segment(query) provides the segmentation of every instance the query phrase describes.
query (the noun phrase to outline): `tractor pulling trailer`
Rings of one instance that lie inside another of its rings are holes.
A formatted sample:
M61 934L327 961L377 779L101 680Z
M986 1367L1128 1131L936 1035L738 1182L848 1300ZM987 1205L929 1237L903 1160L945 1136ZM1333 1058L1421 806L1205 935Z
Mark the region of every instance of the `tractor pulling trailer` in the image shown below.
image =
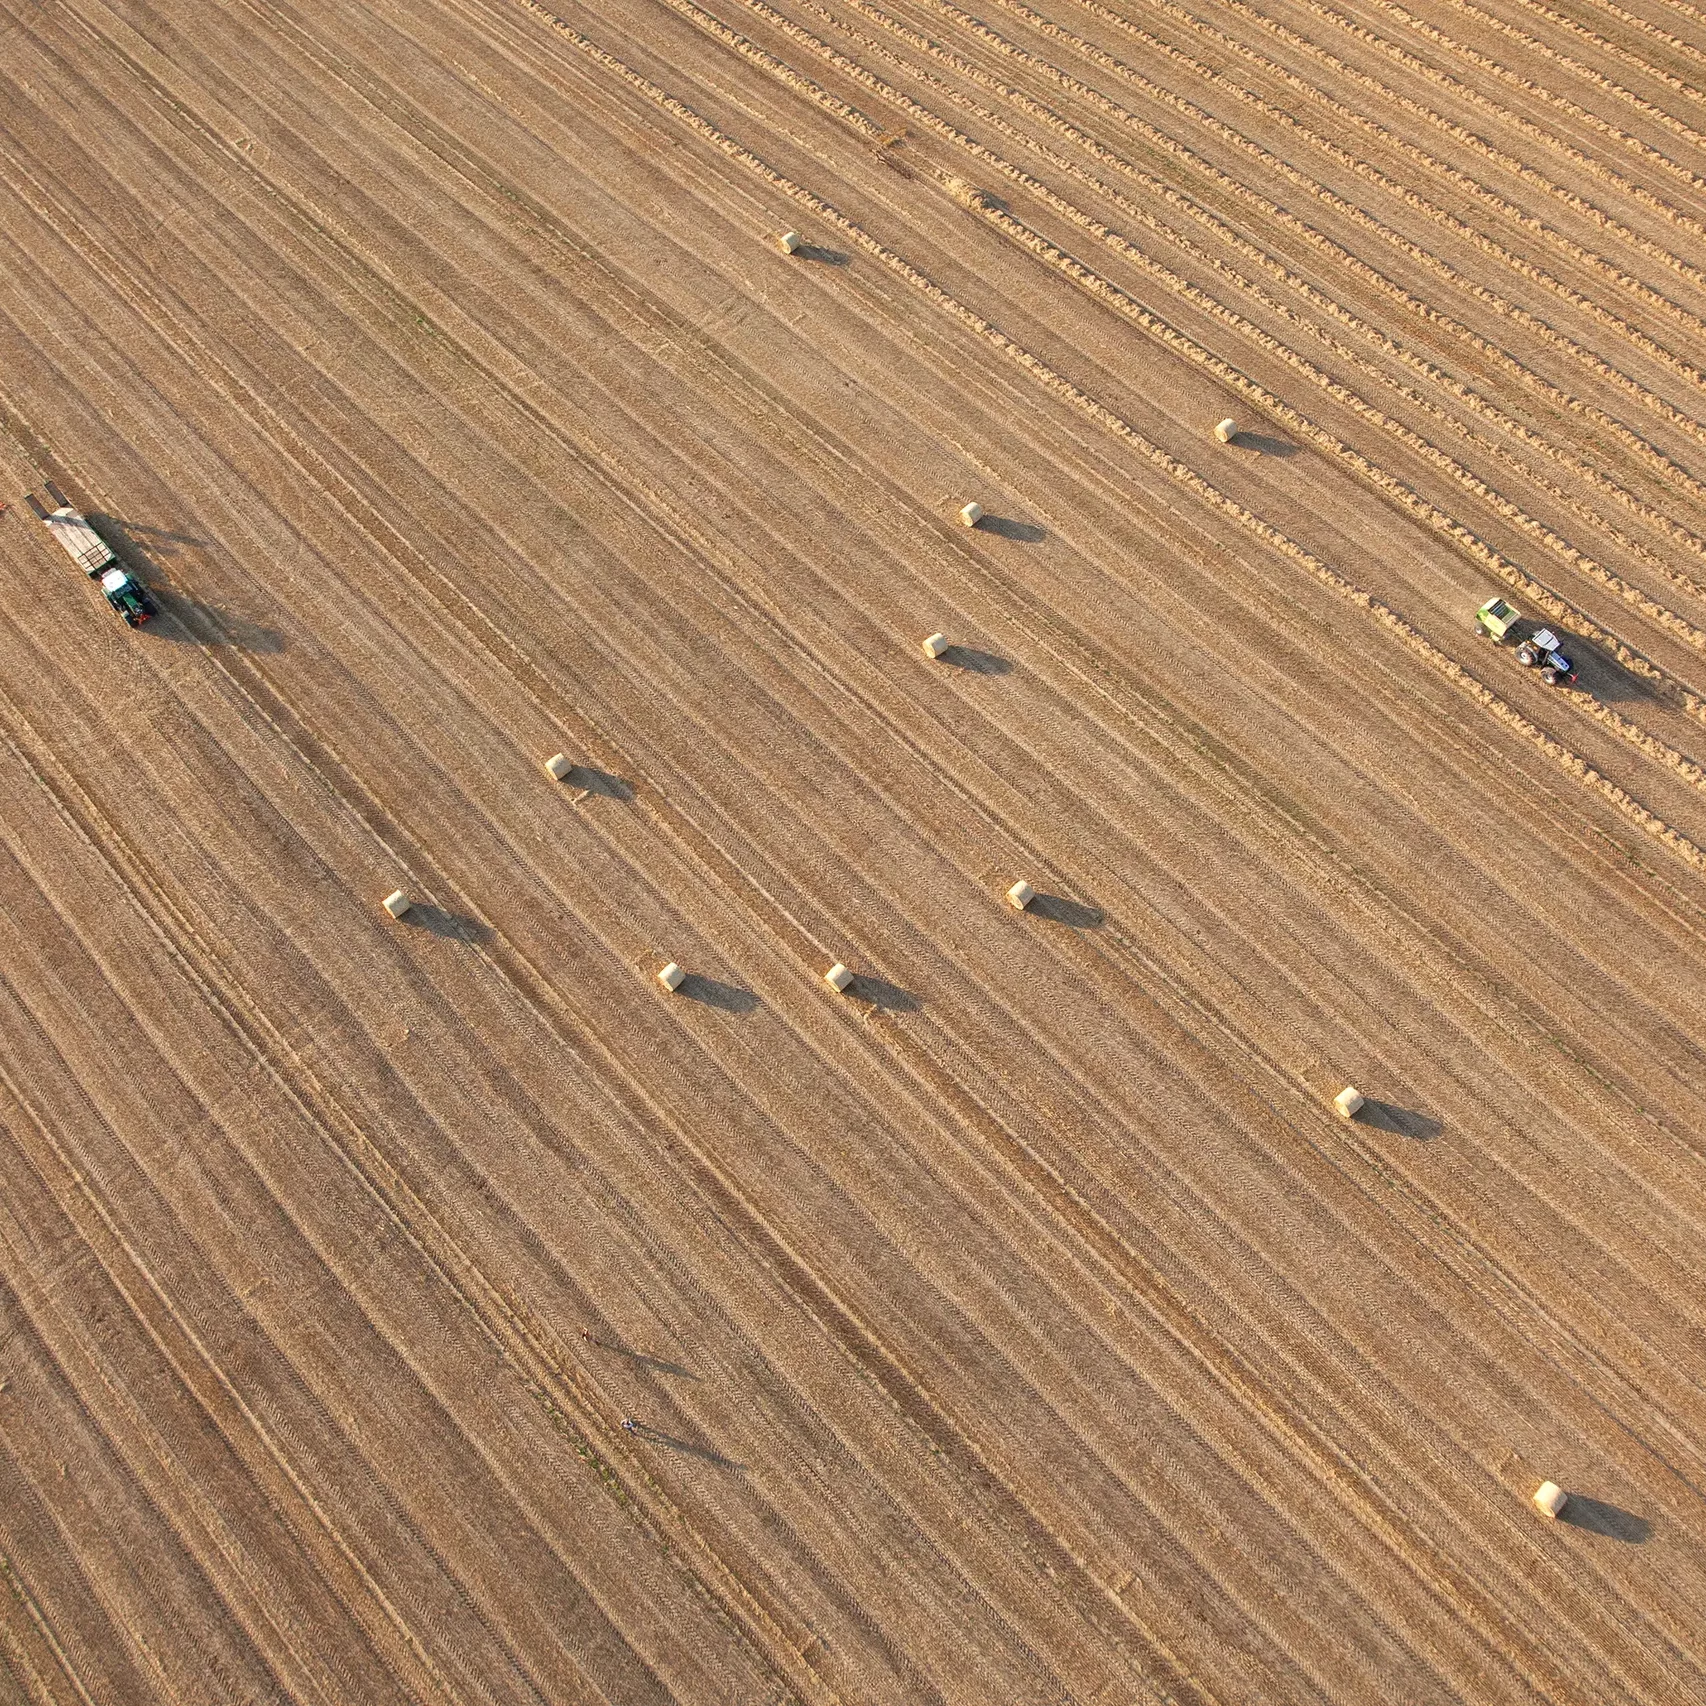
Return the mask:
M44 482L46 490L58 507L49 513L32 493L26 495L31 508L56 540L91 580L97 580L109 605L134 629L155 614L157 607L144 586L119 562L114 552L52 482Z

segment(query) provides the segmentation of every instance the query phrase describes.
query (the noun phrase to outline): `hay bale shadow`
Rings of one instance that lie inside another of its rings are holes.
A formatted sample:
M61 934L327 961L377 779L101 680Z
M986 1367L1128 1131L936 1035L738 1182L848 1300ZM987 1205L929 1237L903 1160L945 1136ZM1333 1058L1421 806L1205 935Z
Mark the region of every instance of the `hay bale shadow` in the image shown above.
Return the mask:
M739 1015L747 1015L757 1010L761 1003L755 993L747 989L698 974L689 973L675 993L688 999L724 1012Z
M1356 1117L1358 1122L1418 1141L1431 1142L1443 1134L1443 1122L1430 1114L1391 1103L1366 1098Z
M1046 531L1039 526L1013 518L986 514L976 523L976 530L1011 540L1028 543L1042 542L1047 536Z
M439 937L467 942L484 942L492 937L492 929L479 921L430 904L415 903L399 921L402 925L422 930Z
M1567 1525L1626 1544L1643 1545L1652 1535L1652 1525L1648 1519L1606 1502L1571 1492L1565 1507L1558 1520Z
M1100 929L1105 921L1105 914L1101 909L1058 895L1038 893L1026 909L1029 915L1080 930Z
M800 245L794 252L794 258L831 266L844 267L851 264L851 257L849 253L818 244L806 243Z
M860 973L849 988L848 993L885 1012L913 1013L921 1010L923 1003L915 994L882 979Z
M1300 447L1289 441L1258 432L1242 431L1235 434L1231 442L1239 447L1249 449L1266 456L1288 458L1297 454Z
M578 788L591 795L625 801L633 800L635 791L632 785L622 778L593 767L576 765L565 780L570 786Z
M1010 674L1013 666L1010 660L993 653L979 649L955 644L950 646L940 654L938 661L943 662L967 672L995 676Z

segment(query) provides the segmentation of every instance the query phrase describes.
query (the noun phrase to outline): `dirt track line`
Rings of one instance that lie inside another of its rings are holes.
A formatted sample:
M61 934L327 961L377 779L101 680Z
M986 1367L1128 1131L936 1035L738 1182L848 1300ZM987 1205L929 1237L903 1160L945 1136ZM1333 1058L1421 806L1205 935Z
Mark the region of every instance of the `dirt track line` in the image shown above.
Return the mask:
M1044 33L1067 37L1076 50L1135 86L1158 103L1177 110L1215 136L1330 206L1335 212L1561 350L1604 381L1618 387L1679 430L1706 441L1706 426L1546 321L1484 285L1471 282L1448 263L1188 99L1149 80L1132 67L1050 23ZM1208 175L1219 187L1244 200L1257 202L1268 219L1298 234L1355 275L1403 298L1408 293L1283 207L1226 174L1185 145L1154 129L1129 109L990 28L948 0L916 0L954 21L995 51L1068 90L1070 94ZM1695 479L1620 422L1611 422L1622 443L1692 488ZM1421 314L1436 325L1455 327L1456 322L1420 303ZM1623 336L1638 343L1645 335L1619 320ZM1515 359L1489 344L1483 351L1510 365ZM862 13L874 10L869 0L846 0ZM1539 381L1550 392L1558 387Z
M1615 529L1598 508L1551 483L1508 450L1474 434L1467 425L1352 350L1162 220L1144 206L957 89L824 13L837 27L946 100L974 114L1210 268L1214 273L1333 351L1464 440L1530 480L1684 591L1706 600L1706 590L1656 552ZM1142 183L1152 199L1155 195L1204 226L1254 264L1325 313L1534 451L1552 458L1600 494L1624 506L1683 549L1706 556L1705 540L1547 437L1536 433L1424 356L1375 327L1201 207L1054 116L1054 124L1079 144ZM1033 176L957 130L913 98L878 82L872 73L758 0L741 1L789 36L895 102L914 119L1064 211L1066 205ZM1146 252L1136 251L1138 263L1209 312L1231 313ZM1088 214L1068 214L1088 229L1097 223ZM815 12L812 0L797 1Z
M1445 71L1435 67L1320 0L1296 0L1314 14L1457 97L1511 126L1697 236L1704 233L1700 223L1550 131ZM1368 0L1369 4L1393 17L1395 21L1542 105L1552 107L1639 156L1646 163L1667 171L1695 190L1706 190L1706 180L1603 118L1461 44L1389 0Z
M699 537L702 550L714 552L714 544L705 536L692 515L678 509L673 517L675 527L690 537ZM630 484L637 477L630 471L624 476ZM666 501L655 493L652 501L659 502ZM773 610L771 619L780 619ZM785 403L778 399L778 406L785 407ZM595 445L594 453L602 454Z
M1373 116L1344 105L1322 86L1328 78L1310 80L1237 37L1220 30L1174 0L1154 0L1157 9L1215 45L1256 66L1331 115L1335 123L1363 130L1397 153L1629 294L1691 329L1702 326L1703 317L1552 226L1461 169L1433 155ZM1222 6L1322 65L1334 82L1357 86L1437 130L1456 143L1525 182L1668 269L1698 285L1706 285L1706 270L1662 245L1432 107L1362 71L1243 0L1219 0ZM1478 232L1326 136L1299 124L1293 115L1187 55L1176 59L1237 98L1246 100L1361 176L1369 175L1416 208L1444 224L1529 277L1529 268L1489 234ZM1097 0L1076 0L1080 6L1112 27L1143 40L1148 33Z
M1706 853L1475 679L1397 613L1216 488L968 308L814 192L792 182L685 105L619 62L544 9L538 0L512 0L547 19L593 58L605 62L655 103L836 229L1055 393L1112 434L1118 436L1211 507L1286 556L1340 598L1367 611L1426 664L1513 731L1519 733L1648 834L1697 870L1706 870Z
M21 1608L37 1638L47 1650L58 1672L70 1686L84 1706L102 1706L90 1694L43 1612L9 1558L0 1553L0 1580L16 1605ZM30 1664L31 1674L40 1678L35 1666ZM30 1663L26 1653L25 1662Z

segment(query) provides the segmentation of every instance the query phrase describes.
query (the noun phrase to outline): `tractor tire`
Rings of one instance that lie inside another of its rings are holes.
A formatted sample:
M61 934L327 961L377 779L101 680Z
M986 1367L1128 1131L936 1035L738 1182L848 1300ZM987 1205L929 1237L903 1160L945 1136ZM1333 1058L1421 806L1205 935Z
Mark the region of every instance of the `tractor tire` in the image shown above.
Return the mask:
M1525 666L1532 666L1537 660L1539 654L1530 646L1524 644L1518 648L1517 655L1518 661Z
M1542 671L1541 677L1544 683L1550 686L1556 685L1559 679L1558 671L1549 666Z

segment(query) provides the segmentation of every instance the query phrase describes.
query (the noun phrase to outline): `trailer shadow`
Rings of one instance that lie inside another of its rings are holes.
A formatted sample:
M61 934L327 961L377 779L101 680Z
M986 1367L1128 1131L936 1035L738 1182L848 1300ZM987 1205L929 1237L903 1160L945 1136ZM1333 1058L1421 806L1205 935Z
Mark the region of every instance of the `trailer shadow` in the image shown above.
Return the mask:
M1627 1544L1643 1545L1652 1535L1652 1524L1648 1519L1609 1503L1572 1492L1558 1520L1564 1524Z
M1424 1112L1373 1099L1366 1099L1356 1116L1360 1123L1418 1141L1429 1142L1441 1136L1445 1128L1441 1120Z
M1038 893L1032 900L1026 910L1032 916L1079 930L1099 929L1105 923L1105 914L1101 909L1058 895Z
M689 973L675 993L688 999L724 1012L744 1016L756 1011L761 1004L760 998L750 990L698 974Z
M144 548L161 556L175 555L177 546L206 548L209 541L187 534L122 519L103 512L93 512L86 517L96 529L113 547L121 552L128 548L144 555Z
M493 934L490 927L477 920L428 904L415 903L398 921L408 927L420 929L439 937L467 942L486 942Z

